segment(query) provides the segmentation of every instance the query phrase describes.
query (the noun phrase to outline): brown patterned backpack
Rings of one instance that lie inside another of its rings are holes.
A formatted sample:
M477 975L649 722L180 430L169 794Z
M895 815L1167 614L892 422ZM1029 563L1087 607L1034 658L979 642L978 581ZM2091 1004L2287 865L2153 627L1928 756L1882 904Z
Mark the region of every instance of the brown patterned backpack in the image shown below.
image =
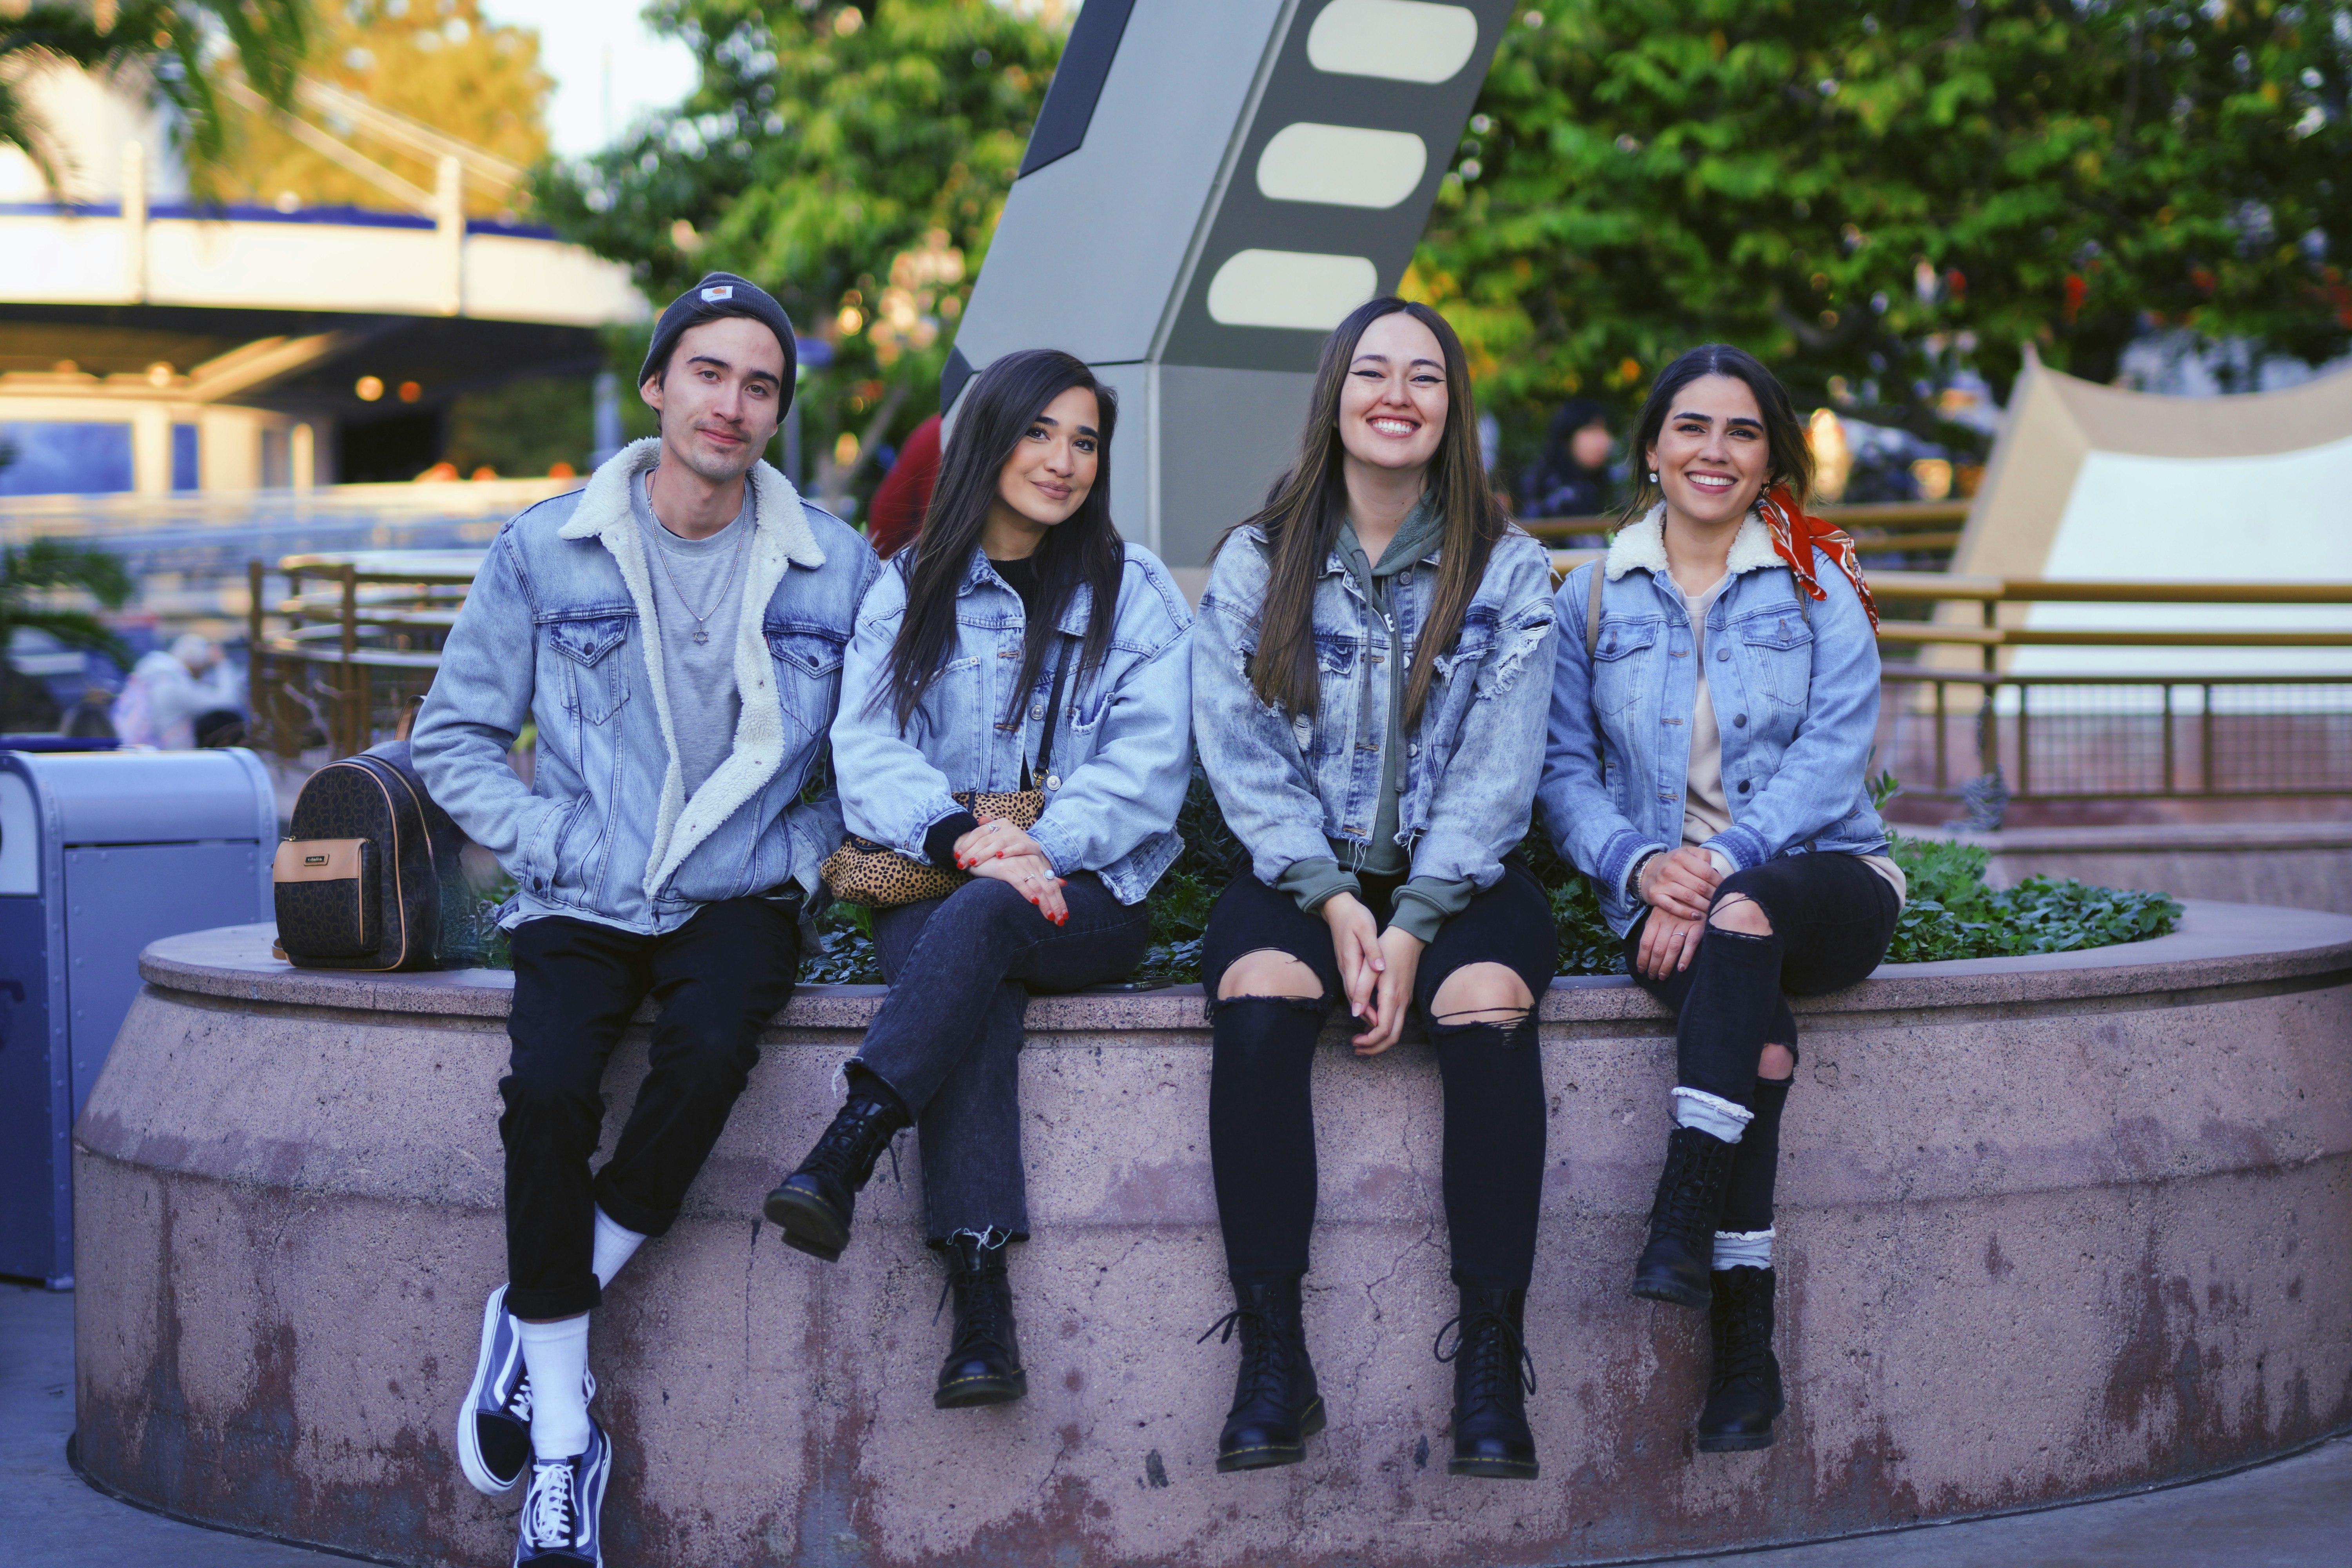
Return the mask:
M278 847L272 870L280 954L297 967L375 971L459 967L478 958L469 897L457 858L465 838L445 812L433 803L412 768L407 742L396 741L325 765L306 781L296 801L289 837Z

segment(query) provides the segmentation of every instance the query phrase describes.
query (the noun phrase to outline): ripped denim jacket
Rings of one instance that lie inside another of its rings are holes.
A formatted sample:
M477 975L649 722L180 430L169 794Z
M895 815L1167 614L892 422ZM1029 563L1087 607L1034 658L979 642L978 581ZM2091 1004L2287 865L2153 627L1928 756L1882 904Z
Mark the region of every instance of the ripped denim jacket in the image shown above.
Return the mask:
M1270 569L1263 532L1244 527L1218 552L1201 605L1192 644L1194 742L1230 828L1250 853L1254 873L1271 887L1294 862L1332 855L1334 843L1369 845L1382 772L1378 728L1361 734L1366 712L1385 713L1385 701L1366 706L1364 683L1405 679L1436 586L1435 552L1394 580L1391 595L1403 656L1396 671L1384 667L1385 629L1335 552L1328 557L1313 600L1319 689L1317 713L1295 713L1260 701L1249 680ZM1412 854L1412 875L1491 887L1502 874L1501 859L1525 837L1542 764L1555 619L1549 552L1517 528L1496 543L1452 651L1441 657L1401 770L1398 842Z

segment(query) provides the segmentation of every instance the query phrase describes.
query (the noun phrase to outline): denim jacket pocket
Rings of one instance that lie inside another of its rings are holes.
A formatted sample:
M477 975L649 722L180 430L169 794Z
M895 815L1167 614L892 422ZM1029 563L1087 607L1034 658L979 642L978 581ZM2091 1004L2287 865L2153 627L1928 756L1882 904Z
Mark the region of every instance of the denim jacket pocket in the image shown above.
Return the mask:
M570 679L566 708L590 724L607 724L628 699L627 659L613 656L625 645L635 616L625 613L609 613L551 621L545 628L555 649L564 657Z
M1662 624L1656 619L1622 619L1604 617L1593 655L1591 699L1596 710L1612 716L1623 713L1641 699L1651 678L1652 659L1633 657L1655 646Z
M1759 689L1780 706L1802 712L1808 704L1814 636L1801 616L1792 610L1783 614L1767 614L1747 618L1737 628Z
M823 733L830 724L835 709L848 634L847 627L770 620L762 627L778 677L779 699L784 710L812 733Z

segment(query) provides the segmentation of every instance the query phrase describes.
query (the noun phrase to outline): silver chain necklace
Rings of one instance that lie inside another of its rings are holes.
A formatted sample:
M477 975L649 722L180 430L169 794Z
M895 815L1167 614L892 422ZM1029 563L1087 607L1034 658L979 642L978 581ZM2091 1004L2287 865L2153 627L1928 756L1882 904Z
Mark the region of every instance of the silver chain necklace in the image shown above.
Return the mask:
M723 603L751 533L748 529L730 555L729 569L708 609L698 615L686 598L668 563L667 551L656 547L655 552L681 605L697 624L691 641L698 645L708 644L709 639L705 622ZM650 479L647 475L647 505L651 510ZM753 502L756 524L756 496ZM656 514L656 526L663 526Z

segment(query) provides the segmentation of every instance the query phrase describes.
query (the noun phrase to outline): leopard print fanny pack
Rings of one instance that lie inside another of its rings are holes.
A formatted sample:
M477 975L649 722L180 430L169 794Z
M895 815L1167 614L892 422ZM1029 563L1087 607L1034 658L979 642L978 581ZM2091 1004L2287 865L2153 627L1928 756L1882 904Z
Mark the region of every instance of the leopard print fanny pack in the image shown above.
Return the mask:
M971 874L957 868L938 867L850 833L841 847L823 862L820 873L834 900L875 909L887 909L948 896L971 879ZM1058 723L1069 656L1056 666L1045 728L1034 768L1024 763L1024 788L1016 792L954 792L951 798L982 821L1008 820L1026 833L1041 819L1046 804L1044 787L1055 728Z

